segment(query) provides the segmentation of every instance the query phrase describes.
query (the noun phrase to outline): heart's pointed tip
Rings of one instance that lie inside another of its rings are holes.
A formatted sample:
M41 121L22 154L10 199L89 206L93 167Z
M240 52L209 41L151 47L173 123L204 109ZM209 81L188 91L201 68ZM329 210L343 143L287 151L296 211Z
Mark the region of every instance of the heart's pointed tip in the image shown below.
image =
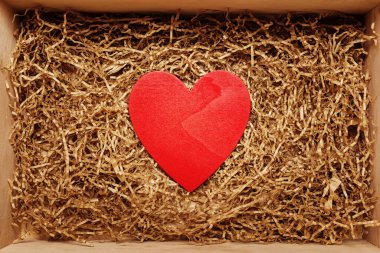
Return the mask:
M194 188L187 188L183 187L187 192L191 193L195 191L198 187Z
M186 185L178 184L188 192L190 193L195 191L196 189L200 187L201 184L193 185Z

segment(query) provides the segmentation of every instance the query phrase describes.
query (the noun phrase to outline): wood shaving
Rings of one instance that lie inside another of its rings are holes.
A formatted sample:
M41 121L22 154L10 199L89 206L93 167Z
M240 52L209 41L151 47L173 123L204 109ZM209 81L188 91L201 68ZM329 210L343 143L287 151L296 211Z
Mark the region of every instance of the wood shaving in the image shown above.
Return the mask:
M14 101L10 106L15 120L10 139L16 155L16 170L11 184L14 225L22 231L21 239L33 234L45 239L85 241L99 239L119 241L128 240L187 240L203 243L231 241L340 243L344 240L362 238L367 227L380 225L371 217L376 199L370 187L373 152L368 108L370 101L368 90L369 77L362 66L368 52L362 45L373 38L365 35L364 25L358 17L322 15L291 15L259 16L248 13L237 14L203 13L196 16L166 15L98 14L62 13L34 10L21 16L16 49L9 71L14 88L8 88ZM194 192L188 193L169 178L143 148L132 128L128 112L128 97L134 84L141 75L154 70L169 71L181 79L189 89L200 77L213 70L229 70L244 80L251 94L252 108L249 123L241 140L232 154L212 177Z

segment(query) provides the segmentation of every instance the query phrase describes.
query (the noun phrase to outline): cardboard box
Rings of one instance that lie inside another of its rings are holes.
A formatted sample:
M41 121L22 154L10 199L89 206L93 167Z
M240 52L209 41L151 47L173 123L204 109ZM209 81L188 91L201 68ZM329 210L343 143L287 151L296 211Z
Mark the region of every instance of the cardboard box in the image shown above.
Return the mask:
M215 245L199 246L191 245L186 242L155 242L137 243L133 242L119 243L108 242L102 243L93 243L93 247L87 247L70 242L51 242L34 240L11 244L18 236L11 226L11 213L8 180L12 175L15 162L11 146L8 141L9 132L12 125L12 118L8 107L9 101L5 87L7 77L0 71L0 207L0 244L1 252L104 252L126 252L130 251L143 252L167 252L173 250L183 252L216 252L225 251L248 252L337 252L380 252L380 228L371 228L367 237L363 240L346 242L342 245L326 246L315 244L286 244L274 243L270 244L240 243L228 243ZM61 9L72 9L84 11L109 12L119 11L138 12L162 11L171 12L180 9L184 12L195 12L202 9L224 10L229 9L233 11L241 9L248 9L262 13L297 12L313 12L336 11L365 15L368 32L372 34L372 27L380 36L380 0L287 0L283 1L273 0L205 0L201 1L189 0L178 1L174 0L159 1L149 0L83 0L79 1L69 0L0 0L0 67L6 66L10 61L15 43L13 35L14 27L13 14L17 11L32 7L39 6L51 7ZM369 55L367 59L366 66L371 75L370 91L374 100L371 105L370 115L376 126L380 126L380 48L379 43L370 43L369 48ZM373 184L376 193L380 198L380 136L377 136L374 146L375 152ZM380 220L380 200L375 209L374 218Z

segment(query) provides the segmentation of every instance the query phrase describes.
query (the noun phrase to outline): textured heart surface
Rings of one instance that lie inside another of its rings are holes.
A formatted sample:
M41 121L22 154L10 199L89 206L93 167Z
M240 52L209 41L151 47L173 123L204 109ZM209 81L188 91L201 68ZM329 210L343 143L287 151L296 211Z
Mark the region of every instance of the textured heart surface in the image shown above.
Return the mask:
M178 78L167 72L157 71L146 74L139 79L132 90L129 99L129 112L133 127L138 137L151 156L170 177L189 192L193 191L211 176L229 156L235 148L245 129L250 115L250 98L247 88L240 78L226 71L214 71L199 79L192 89L188 90Z

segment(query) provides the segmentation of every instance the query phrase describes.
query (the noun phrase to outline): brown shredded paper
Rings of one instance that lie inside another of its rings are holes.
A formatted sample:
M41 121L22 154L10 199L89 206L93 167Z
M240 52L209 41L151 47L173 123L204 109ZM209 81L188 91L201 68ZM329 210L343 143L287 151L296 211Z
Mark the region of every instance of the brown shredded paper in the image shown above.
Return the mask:
M367 53L363 44L372 38L365 35L363 24L356 17L319 15L256 16L252 14L202 14L195 16L166 15L150 16L137 16L130 14L93 14L59 13L36 10L21 16L13 62L9 69L13 86L7 88L13 100L11 108L15 122L10 139L16 155L16 170L11 184L14 225L20 229L22 238L32 235L45 239L86 241L91 239L124 240L167 240L182 239L205 243L234 241L339 243L346 239L362 238L366 227L378 225L371 215L376 200L370 188L370 170L373 156L368 108L370 101L368 90L369 78L362 67ZM229 70L246 82L251 96L252 108L250 119L243 137L230 157L212 177L193 193L186 192L166 175L144 149L133 131L128 112L128 97L133 85L141 75L154 70L168 71L179 77L189 89L201 77L212 70Z

